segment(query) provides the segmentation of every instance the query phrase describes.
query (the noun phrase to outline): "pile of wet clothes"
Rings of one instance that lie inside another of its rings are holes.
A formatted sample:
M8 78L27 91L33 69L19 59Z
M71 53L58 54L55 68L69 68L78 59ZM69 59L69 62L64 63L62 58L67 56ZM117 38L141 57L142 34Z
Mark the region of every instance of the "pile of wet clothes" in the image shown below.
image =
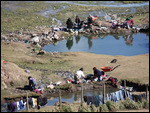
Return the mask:
M93 96L85 96L83 97L85 102L88 104L86 105L94 104L97 108L98 106L103 104L107 101L119 102L119 101L124 99L128 97L131 101L137 101L135 102L139 101L143 101L142 100L143 97L146 101L147 100L146 97L146 95L145 94L137 95L133 95L131 92L127 91L126 91L123 89L120 90L115 92L110 93L110 95L108 94L107 93L105 99L101 93L101 95Z
M24 99L20 99L20 100L16 102L12 101L14 102L5 103L1 104L1 112L22 112L27 110L27 103L26 98L22 98ZM37 106L38 109L42 106L46 105L48 102L47 98L45 97L40 97L36 98L30 97L28 99L29 108L32 107L32 108L36 108Z

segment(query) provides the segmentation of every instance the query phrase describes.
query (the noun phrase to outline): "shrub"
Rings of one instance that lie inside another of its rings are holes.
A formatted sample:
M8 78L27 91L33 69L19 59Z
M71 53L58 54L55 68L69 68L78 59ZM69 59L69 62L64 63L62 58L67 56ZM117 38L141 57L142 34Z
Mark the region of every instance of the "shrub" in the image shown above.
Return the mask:
M70 106L62 105L62 110L61 108L60 112L73 112Z
M117 105L120 111L121 110L125 110L126 109L124 105L123 101L119 101L117 104Z
M93 105L90 106L91 112L97 112L97 107L96 109L95 105L91 104Z
M139 109L140 107L138 103L133 101L133 102L128 98L123 102L126 109Z
M80 106L78 112L90 112L89 108L87 107L89 106L82 106L81 108Z
M142 108L148 109L149 107L149 102L145 100L143 100L141 104L142 104Z
M99 106L99 111L104 112L110 111L109 110L106 104L104 104Z
M107 108L108 106L109 111L115 111L119 110L119 106L118 108L117 103L111 101L107 101L106 104Z

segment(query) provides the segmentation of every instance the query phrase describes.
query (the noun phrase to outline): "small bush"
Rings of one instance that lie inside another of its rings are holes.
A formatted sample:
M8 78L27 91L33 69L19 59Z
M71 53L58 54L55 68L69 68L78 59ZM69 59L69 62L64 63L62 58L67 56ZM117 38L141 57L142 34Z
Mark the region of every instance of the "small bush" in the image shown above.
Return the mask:
M126 109L124 105L123 101L119 101L121 102L117 103L119 108L119 110L125 110Z
M142 108L148 109L149 107L149 102L145 100L143 100L141 104L142 104Z
M133 101L133 102L128 98L123 102L126 109L139 109L140 107L138 103Z
M97 107L96 109L95 105L92 104L90 107L91 108L91 112L97 112Z
M104 112L110 111L109 110L106 104L104 104L99 106L99 111Z
M60 112L73 112L70 106L62 105L62 110L61 108Z
M80 106L78 112L90 112L89 107L87 106L82 106L81 108Z
M118 108L117 103L111 101L107 101L106 104L107 108L108 106L109 111L115 111L119 110L119 106Z

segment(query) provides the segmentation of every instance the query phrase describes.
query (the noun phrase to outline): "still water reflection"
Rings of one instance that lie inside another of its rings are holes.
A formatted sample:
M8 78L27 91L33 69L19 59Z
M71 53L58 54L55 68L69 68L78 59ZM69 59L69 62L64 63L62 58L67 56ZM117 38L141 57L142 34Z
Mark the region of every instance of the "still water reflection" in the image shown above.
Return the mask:
M81 101L81 91L77 91L79 92L69 93L66 94L61 96L61 101L70 102L68 103L73 103L75 101ZM94 90L84 90L83 93L84 96L96 96L104 94L103 93L103 89L101 88L102 89ZM57 102L59 102L59 97L51 97L50 99L49 97L48 104L46 104L50 106L53 105ZM109 94L118 90L119 89L113 88L106 88L106 94Z
M60 41L53 44L44 46L43 49L44 50L48 52L56 52L54 51L61 52L89 52L97 54L116 55L132 56L136 55L149 53L149 35L148 35L144 33L137 33L135 34L120 34L122 35L115 34L107 35L109 34L97 35L79 35L71 37L70 37L66 40Z

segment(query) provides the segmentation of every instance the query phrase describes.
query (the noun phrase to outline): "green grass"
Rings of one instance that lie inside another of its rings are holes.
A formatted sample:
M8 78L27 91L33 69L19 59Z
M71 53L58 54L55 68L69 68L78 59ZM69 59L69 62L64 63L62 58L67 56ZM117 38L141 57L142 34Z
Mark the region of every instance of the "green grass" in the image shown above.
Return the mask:
M46 25L49 26L51 22L51 20L40 15L37 15L35 14L42 10L48 7L49 5L46 3L38 1L39 2L28 3L24 2L26 3L18 2L18 6L19 5L23 6L17 9L13 12L7 10L3 10L2 8L1 13L1 31L3 32L7 32L18 31L24 29L22 30L28 29L30 30L35 28L37 26L42 26Z
M133 3L131 4L138 3L142 3L147 1L117 1L115 2L120 2L126 4L130 4Z

